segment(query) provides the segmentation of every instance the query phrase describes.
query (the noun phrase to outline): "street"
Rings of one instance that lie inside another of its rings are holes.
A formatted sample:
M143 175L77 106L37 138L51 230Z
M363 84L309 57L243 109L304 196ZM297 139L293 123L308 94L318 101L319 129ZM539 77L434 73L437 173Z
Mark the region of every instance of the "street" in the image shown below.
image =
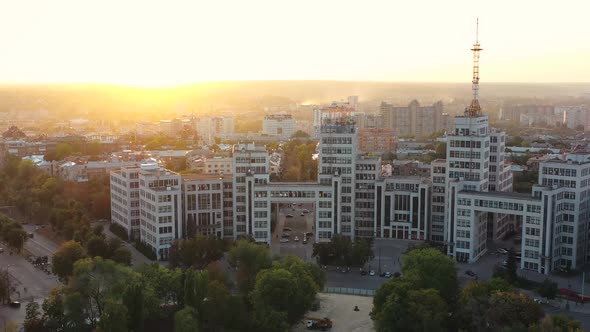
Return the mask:
M307 262L314 262L311 256L313 252L313 246L315 235L308 237L308 242L303 245L304 234L307 232L313 232L314 228L314 217L315 213L313 209L313 204L308 203L292 208L288 204L280 204L277 222L272 236L271 247L271 252L275 255L285 256L291 254L299 257ZM283 243L280 242L281 236L286 233L290 233L289 242ZM310 213L302 213L304 209L310 210ZM292 231L284 231L285 227L290 228ZM294 241L296 236L299 241ZM292 215L292 217L285 217L288 215Z

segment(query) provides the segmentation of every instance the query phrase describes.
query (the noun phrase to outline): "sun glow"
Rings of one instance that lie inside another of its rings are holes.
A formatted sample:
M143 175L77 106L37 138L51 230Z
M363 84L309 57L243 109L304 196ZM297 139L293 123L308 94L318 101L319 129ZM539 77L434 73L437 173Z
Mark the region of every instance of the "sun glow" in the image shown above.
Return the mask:
M296 80L300 79L410 81L469 81L470 46L473 41L474 19L479 15L482 47L482 81L587 81L590 76L590 44L580 42L580 37L590 35L590 25L585 24L585 14L589 8L587 1L577 0L569 2L567 6L556 6L531 0L517 2L505 0L491 2L455 1L425 1L409 2L377 1L366 3L327 0L275 1L117 1L112 0L87 2L73 0L33 1L0 1L0 38L3 42L3 60L0 64L1 82L105 82L146 87L170 86L195 82L239 80Z

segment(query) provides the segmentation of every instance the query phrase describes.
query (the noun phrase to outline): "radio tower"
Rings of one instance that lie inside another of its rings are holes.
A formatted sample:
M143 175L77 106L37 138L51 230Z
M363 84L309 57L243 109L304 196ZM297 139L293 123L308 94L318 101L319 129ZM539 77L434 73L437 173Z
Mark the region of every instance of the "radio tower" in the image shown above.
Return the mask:
M473 98L469 106L465 112L467 117L475 117L481 115L481 109L478 98L479 96L479 51L483 50L480 46L478 39L478 28L479 24L477 18L476 29L476 40L471 51L473 51L473 67L472 90Z

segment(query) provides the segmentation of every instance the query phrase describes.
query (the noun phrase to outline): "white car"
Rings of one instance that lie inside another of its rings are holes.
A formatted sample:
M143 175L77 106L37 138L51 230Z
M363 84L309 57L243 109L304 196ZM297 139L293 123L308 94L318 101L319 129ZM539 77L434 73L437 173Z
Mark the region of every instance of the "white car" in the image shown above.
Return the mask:
M542 304L547 302L542 299L536 298L535 298L533 300L535 303Z
M299 240L299 239L296 235L294 238L295 243L296 242L300 241Z
M292 218L295 217L291 214L287 214L286 217L288 218Z
M282 243L288 243L289 241L289 239L287 238L281 238L280 241Z
M504 248L499 248L497 251L497 253L502 254L508 254L508 250L507 250Z
M369 275L371 276L375 276L375 271L374 270L370 270Z

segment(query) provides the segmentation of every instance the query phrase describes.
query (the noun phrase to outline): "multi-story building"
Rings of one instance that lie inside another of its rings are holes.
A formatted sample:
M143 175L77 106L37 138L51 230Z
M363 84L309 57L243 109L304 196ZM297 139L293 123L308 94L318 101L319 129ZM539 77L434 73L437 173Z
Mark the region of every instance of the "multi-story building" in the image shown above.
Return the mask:
M111 208L111 222L120 226L126 230L127 234L130 239L140 239L140 204L139 174L142 169L138 166L131 167L126 167L110 172Z
M291 137L295 132L295 121L291 114L275 114L271 115L265 115L262 126L262 134L264 135L273 136L282 139L287 139Z
M382 153L386 152L391 152L396 151L396 144L397 138L393 132L389 129L375 128L368 128L364 129L359 129L358 132L359 150L363 152L383 154Z
M234 167L233 174L234 178L233 189L233 195L234 237L246 235L252 235L256 241L263 242L270 242L270 216L266 206L261 206L253 203L253 199L256 195L255 190L255 186L269 183L269 157L265 146L258 146L254 144L236 144L233 149L233 163Z
M224 238L223 217L224 211L223 196L224 184L223 177L218 175L202 174L187 174L182 177L183 190L184 214L183 232L188 237L193 237L197 235L210 236L220 238Z
M446 128L445 117L443 114L443 103L440 101L433 104L433 105L421 106L418 101L414 100L404 107L396 106L386 102L382 102L380 108L381 115L383 119L383 128L392 130L401 136L427 137L436 132L444 131Z
M193 118L192 123L201 144L206 145L212 145L215 141L215 137L233 134L235 125L233 117L200 117L198 118Z

